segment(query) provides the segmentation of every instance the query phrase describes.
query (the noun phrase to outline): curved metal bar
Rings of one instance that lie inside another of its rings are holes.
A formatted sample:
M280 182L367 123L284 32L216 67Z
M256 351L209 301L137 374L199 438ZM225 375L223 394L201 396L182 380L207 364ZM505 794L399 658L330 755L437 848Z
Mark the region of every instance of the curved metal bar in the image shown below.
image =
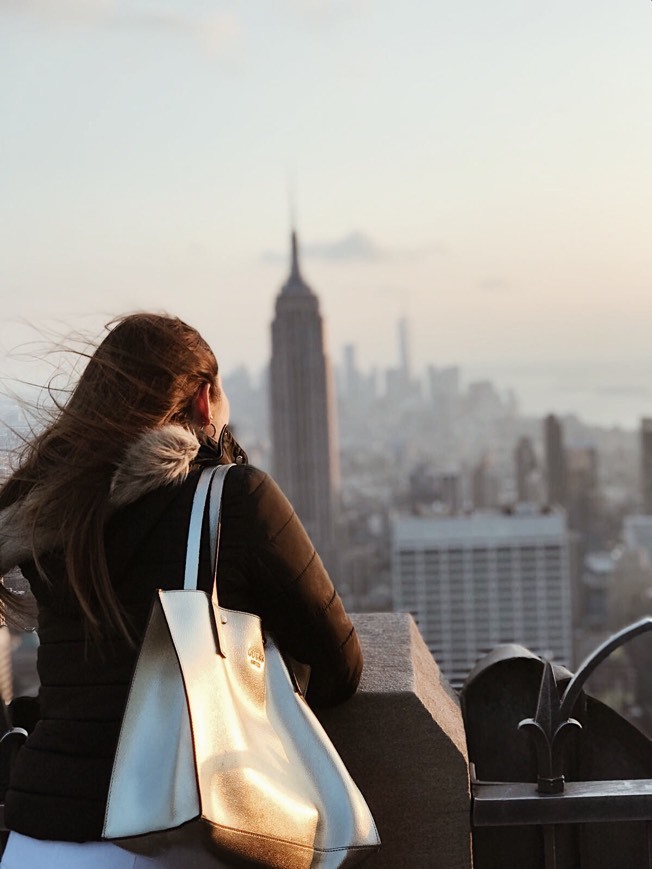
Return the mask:
M567 686L562 699L560 712L562 720L569 719L586 680L599 664L615 650L636 636L652 630L652 617L648 616L618 632L603 643L585 659Z

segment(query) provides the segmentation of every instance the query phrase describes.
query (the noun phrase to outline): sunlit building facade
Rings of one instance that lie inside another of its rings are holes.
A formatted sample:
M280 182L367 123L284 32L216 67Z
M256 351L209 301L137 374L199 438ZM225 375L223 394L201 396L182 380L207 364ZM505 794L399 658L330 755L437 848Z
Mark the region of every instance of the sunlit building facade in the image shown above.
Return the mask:
M572 653L572 628L569 538L564 513L518 515L483 513L446 518L398 517L392 524L392 587L394 609L412 613L429 648L444 674L454 686L459 686L480 657L500 643L517 643L560 663L570 666Z

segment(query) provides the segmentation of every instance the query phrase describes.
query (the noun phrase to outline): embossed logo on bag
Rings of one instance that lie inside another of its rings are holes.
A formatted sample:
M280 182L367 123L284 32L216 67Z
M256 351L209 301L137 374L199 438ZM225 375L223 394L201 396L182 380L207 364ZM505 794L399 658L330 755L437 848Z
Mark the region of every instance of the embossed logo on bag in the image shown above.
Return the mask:
M253 647L249 648L247 653L250 663L255 667L259 669L263 666L265 658L263 652Z

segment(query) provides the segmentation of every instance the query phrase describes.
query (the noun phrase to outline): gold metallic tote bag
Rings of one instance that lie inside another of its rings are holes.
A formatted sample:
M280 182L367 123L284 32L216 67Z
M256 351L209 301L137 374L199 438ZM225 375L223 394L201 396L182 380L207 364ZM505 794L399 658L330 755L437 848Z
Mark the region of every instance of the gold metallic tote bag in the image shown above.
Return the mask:
M205 505L208 499L215 570L219 547L219 516L223 483L230 466L218 466L202 471L191 511L183 590L157 591L131 685L114 763L103 832L104 839L128 839L124 846L147 851L176 841L197 842L228 865L277 867L283 869L355 867L381 845L370 810L326 734L303 698L296 679L270 637L264 637L258 616L219 607L215 581L213 599L197 588L201 531Z

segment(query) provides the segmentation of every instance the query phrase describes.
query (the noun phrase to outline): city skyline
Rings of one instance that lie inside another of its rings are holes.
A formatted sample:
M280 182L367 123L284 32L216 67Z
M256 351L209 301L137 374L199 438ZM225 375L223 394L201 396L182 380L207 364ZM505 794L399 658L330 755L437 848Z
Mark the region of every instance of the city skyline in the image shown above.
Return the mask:
M652 415L648 321L652 316L652 258L648 244L651 63L649 57L651 3L556 2L525 6L517 1L394 5L387 0L282 0L272 9L251 9L224 2L164 0L5 0L0 3L0 76L12 86L0 90L5 132L0 190L0 353L5 354L31 333L20 325L27 320L39 331L85 329L95 335L103 322L128 309L164 309L178 314L206 333L227 372L243 361L259 369L271 355L267 327L286 266L287 184L294 190L307 277L320 296L334 359L345 344L356 343L362 368L395 366L395 320L404 315L413 323L413 366L459 365L470 379L491 379L503 389L514 387L529 414L574 412L590 421L636 428L639 417Z
M625 368L621 379L604 377L610 363L601 361L595 365L596 384L586 382L587 363L578 362L568 365L556 362L541 368L535 366L458 364L458 360L427 360L412 366L414 378L427 393L429 368L458 370L461 390L466 390L475 383L489 382L504 399L515 398L519 416L542 419L551 412L560 417L574 417L589 426L637 431L648 407L652 411L652 384L644 383L646 373ZM0 395L10 398L27 396L29 401L52 380L55 387L68 385L71 371L79 370L79 352L95 345L104 333L104 326L112 317L107 311L103 317L88 315L73 321L62 317L50 320L0 321L0 334L5 340L0 346L0 358L3 368L0 378ZM398 350L375 363L359 359L359 345L354 342L334 347L331 356L334 370L342 375L345 371L347 349L353 348L361 375L368 377L376 374L379 394L384 394L386 374L401 364ZM228 378L244 368L255 384L267 375L271 354L261 361L241 356L233 359L219 353L218 345L211 337L211 329L203 327L202 332L217 351L222 375ZM381 325L396 341L396 326L404 318ZM179 315L178 309L167 312Z

